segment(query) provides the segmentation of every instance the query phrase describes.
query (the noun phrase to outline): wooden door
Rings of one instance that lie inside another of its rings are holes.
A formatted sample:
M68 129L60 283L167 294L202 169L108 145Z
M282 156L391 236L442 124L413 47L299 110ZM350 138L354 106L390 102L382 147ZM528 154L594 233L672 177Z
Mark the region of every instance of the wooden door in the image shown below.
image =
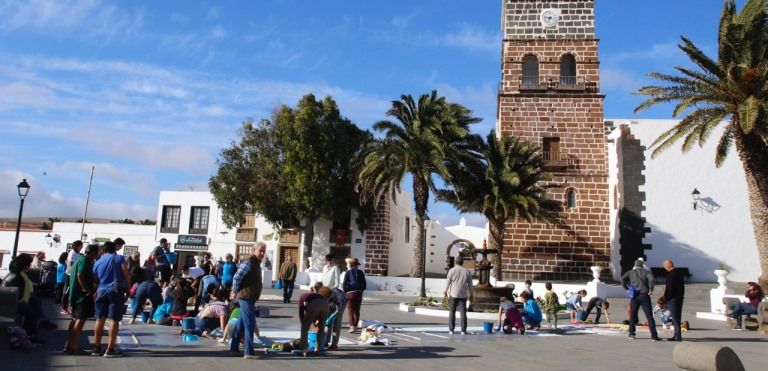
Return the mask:
M299 256L299 251L298 246L280 246L280 258L279 265L286 261L288 256L290 256L295 264L300 265Z

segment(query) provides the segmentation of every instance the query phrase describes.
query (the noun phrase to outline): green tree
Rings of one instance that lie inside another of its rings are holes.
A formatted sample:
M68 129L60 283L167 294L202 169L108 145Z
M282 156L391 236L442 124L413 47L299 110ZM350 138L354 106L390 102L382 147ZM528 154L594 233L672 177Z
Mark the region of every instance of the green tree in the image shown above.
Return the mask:
M370 133L361 130L349 120L341 116L339 108L330 96L320 101L310 94L303 97L295 108L284 105L275 111L270 120L261 120L256 128L251 121L246 122L241 130L239 142L233 142L231 147L222 151L217 174L210 179L209 186L222 211L222 218L229 227L243 222L243 215L253 210L278 227L299 227L304 235L303 254L308 261L312 255L312 242L314 238L314 223L321 218L329 218L336 226L343 222L348 227L352 210L358 210L358 227L364 229L366 222L363 217L370 215L370 207L360 204L360 198L355 192L356 160L362 150L371 139Z
M715 128L722 126L723 132L716 149L715 164L720 167L734 145L744 170L749 195L750 211L762 273L760 280L762 286L768 290L768 164L768 76L768 29L767 24L768 0L749 0L739 13L734 0L726 0L720 20L718 38L718 55L716 60L709 57L687 38L683 37L679 47L699 69L676 67L679 74L650 73L651 77L663 81L663 85L642 87L637 94L650 97L636 108L637 112L657 104L676 103L672 116L684 116L676 126L659 136L652 145L654 157L681 139L683 153L697 144L701 147L709 138Z
M384 137L371 143L363 156L363 160L358 177L358 185L364 197L379 202L390 192L393 201L406 174L412 175L414 208L417 215L416 222L419 231L415 240L414 253L415 258L410 274L413 278L421 275L421 268L424 257L420 248L425 241L424 220L427 210L430 190L436 192L435 177L437 176L450 185L453 180L452 170L461 167L462 162L473 160L475 156L473 138L469 133L469 126L481 120L472 116L470 110L458 104L448 102L434 91L419 97L418 102L409 95L402 95L400 101L393 101L387 115L395 118L397 122L387 120L376 123L374 129L384 133Z
M491 239L491 248L496 248L500 252L495 255L494 268L494 277L498 280L502 280L501 261L505 223L509 220L520 220L528 222L540 221L559 225L563 224L561 219L562 203L547 197L546 189L540 184L549 178L543 170L543 160L538 148L523 140L513 136L505 136L498 140L494 130L484 140L479 142L480 161L466 162L464 167L454 174L454 190L439 190L438 199L451 203L461 212L475 212L483 214L488 220Z

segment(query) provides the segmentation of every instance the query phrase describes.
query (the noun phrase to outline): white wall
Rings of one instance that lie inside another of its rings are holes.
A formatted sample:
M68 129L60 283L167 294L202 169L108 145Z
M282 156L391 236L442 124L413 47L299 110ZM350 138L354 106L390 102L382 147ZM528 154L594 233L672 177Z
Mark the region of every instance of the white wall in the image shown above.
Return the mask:
M651 231L646 236L644 243L651 244L653 249L646 251L649 267L659 267L664 259L670 258L679 266L688 267L693 275L693 281L712 282L716 279L712 272L722 262L732 267L729 279L733 281L755 281L759 273L756 246L749 211L746 186L743 169L734 148L720 169L714 166L715 149L722 129L713 132L708 143L702 148L695 146L686 154L682 154L679 143L651 160L650 151L646 150L645 186L640 189L646 193L645 211L642 215ZM613 120L617 126L627 124L634 135L647 148L657 136L674 125L677 120ZM696 187L701 193L701 198L720 205L716 210L693 210L691 193ZM610 152L616 152L613 143ZM619 135L616 129L613 135Z
M411 210L412 195L407 192L403 191L397 194L396 202L390 202L390 241L389 264L388 266L389 276L400 276L409 274L414 261L416 240L418 228L416 228L416 217ZM410 228L409 241L405 242L405 222L406 216L410 218Z
M452 226L444 227L437 221L430 222L429 231L428 249L427 272L446 274L446 261L449 253L448 249L451 244L458 240L465 240L471 242L475 248L481 249L483 245L483 241L488 238L488 225L481 227L470 226L466 224L466 218L461 218L459 224ZM453 254L454 257L459 255Z

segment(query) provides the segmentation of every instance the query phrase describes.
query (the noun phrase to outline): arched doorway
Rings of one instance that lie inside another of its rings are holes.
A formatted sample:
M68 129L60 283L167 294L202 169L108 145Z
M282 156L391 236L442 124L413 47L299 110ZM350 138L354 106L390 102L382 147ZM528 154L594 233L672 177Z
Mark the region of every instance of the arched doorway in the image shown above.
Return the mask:
M464 259L464 267L474 271L475 261L476 263L476 256L474 256L469 252L476 248L472 242L464 239L458 239L449 244L446 250L446 265L447 263L446 271L454 266L455 258L461 255Z

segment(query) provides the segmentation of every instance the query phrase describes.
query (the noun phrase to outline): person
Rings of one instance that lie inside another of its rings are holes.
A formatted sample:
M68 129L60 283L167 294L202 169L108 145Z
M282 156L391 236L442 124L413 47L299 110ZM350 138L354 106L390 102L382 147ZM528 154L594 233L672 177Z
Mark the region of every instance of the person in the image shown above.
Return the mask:
M134 273L139 281L134 296L134 305L132 309L132 316L129 323L134 325L136 317L139 313L143 312L146 301L149 300L151 304L151 308L149 316L148 324L152 324L154 322L153 317L158 308L163 302L160 286L154 281L153 277L147 274L144 269L140 267L135 267Z
M56 326L45 319L42 308L42 304L40 300L34 293L34 285L27 275L27 273L31 268L33 258L25 254L20 254L9 263L9 272L3 280L2 286L7 287L16 287L18 291L17 313L24 318L21 326L27 333L31 342L36 343L43 343L43 340L39 337L38 330L41 327L48 329L55 329Z
M651 272L643 268L644 262L641 260L636 260L633 269L626 272L621 278L622 286L630 292L630 318L628 338L635 339L636 333L636 326L638 322L638 310L642 308L647 320L651 336L651 340L656 341L660 340L658 336L652 310L651 300L650 295L652 295L654 287L654 278Z
M226 261L221 264L219 268L222 288L222 294L223 298L228 298L232 287L232 283L234 275L237 269L237 267L233 260L233 255L228 253L226 256Z
M215 274L214 267L213 263L211 259L212 256L210 252L206 252L203 256L203 260L201 265L200 268L202 268L203 272L203 276L214 274Z
M263 266L265 270L272 271L272 263L268 256L265 256Z
M736 319L736 324L733 329L742 330L742 325L741 316L747 314L756 314L758 305L762 301L764 294L761 287L756 282L747 282L747 289L744 296L748 299L748 303L739 303L732 305L731 310L730 317Z
M502 331L506 334L510 334L515 331L519 331L520 335L525 334L525 326L523 323L523 316L512 301L505 296L499 297L499 320L496 326L496 332Z
M155 268L160 274L160 285L162 289L169 285L171 277L171 266L167 256L170 252L166 238L161 238L158 246L154 248L151 254L154 259L155 263Z
M331 288L332 296L329 300L330 308L330 313L326 321L327 330L326 331L326 342L329 350L338 350L338 346L343 320L343 314L347 302L345 293L339 287Z
M211 300L198 314L195 319L195 324L197 329L202 332L202 337L210 337L210 332L217 328L221 328L222 332L226 327L228 316L228 307L220 297L220 291L218 288L214 288L210 293Z
M223 335L219 342L226 342L231 339L233 333L236 327L237 322L240 316L240 312L239 303L236 301L231 301L229 306L230 314L229 319L223 331ZM254 335L256 338L260 338L260 334L259 329L257 324L255 324L254 329Z
M93 270L99 282L95 298L95 313L96 321L94 327L94 347L91 355L102 355L101 343L105 320L110 319L107 347L103 355L106 358L122 357L123 353L116 347L117 335L121 319L122 319L125 300L124 294L120 292L121 288L128 283L129 275L126 261L123 256L116 254L116 246L114 242L109 241L103 244L104 254L94 263Z
M150 277L153 279L155 278L157 270L156 269L155 259L154 256L150 255L145 260L142 266L142 270L143 268L145 272L145 275Z
M135 274L135 269L141 267L140 252L137 250L131 254L131 256L126 259L128 263L128 267L130 279L129 284L131 287L135 284L140 282L144 279L139 277Z
M87 246L83 255L78 253L78 259L70 269L69 298L69 302L72 306L71 314L72 318L69 325L68 336L64 348L65 353L78 355L83 354L91 354L81 349L80 339L83 328L87 320L95 314L93 295L96 290L96 284L93 272L93 264L99 254L99 249L97 245L92 244Z
M542 314L541 309L533 297L529 296L529 291L522 291L520 295L521 300L523 303L522 315L524 324L526 324L528 330L539 330L542 319Z
M667 259L663 263L663 267L668 273L666 277L666 285L663 297L666 309L670 311L674 330L674 334L672 338L668 338L669 341L682 341L682 332L681 328L682 324L682 311L685 289L685 275L681 270L676 269L672 260Z
M356 257L349 259L348 264L349 268L344 277L342 288L346 295L349 321L349 332L352 333L356 331L359 322L361 305L363 298L363 294L367 286L365 276L362 270L359 269L360 263Z
M297 266L295 262L293 262L292 256L288 255L285 262L282 263L280 269L278 277L282 282L283 298L283 303L286 304L291 302L294 286L295 280L297 273Z
M586 296L587 294L586 290L580 290L573 294L566 299L566 310L568 310L570 315L570 319L572 324L578 324L580 321L576 313L583 310L582 298Z
M195 293L187 279L183 278L178 278L175 282L175 287L172 295L173 299L173 304L170 317L175 321L181 322L180 321L189 316L187 306L189 299L194 297Z
M554 328L557 329L557 313L560 307L559 298L557 294L552 290L552 286L551 282L546 282L545 285L546 292L544 298L544 304L542 310L546 316L547 322L551 328L554 321Z
M35 254L35 255L32 261L32 263L30 269L41 270L42 270L46 259L46 255L44 251L40 251Z
M304 357L308 356L308 334L310 327L314 324L317 328L317 336L318 336L313 354L319 354L322 349L323 345L320 338L325 332L325 323L330 310L330 306L329 301L333 295L331 291L328 287L321 287L315 292L309 292L300 296L299 301L299 318L301 326L300 344L300 348Z
M473 298L472 285L472 274L470 270L463 267L464 259L461 255L455 258L455 265L448 271L447 276L446 287L443 295L449 299L449 334L453 334L455 327L455 314L457 307L460 311L461 317L461 334L465 336L467 329L467 297L471 302Z
M609 314L608 310L610 306L609 302L606 299L594 296L590 299L587 306L584 316L585 320L588 317L593 309L596 309L596 314L594 322L595 324L599 324L602 313L602 311L605 311L606 321L609 325L611 323Z
M325 262L322 273L322 286L330 288L339 287L341 283L340 280L340 273L339 269L336 265L334 255L328 253L325 257Z
M67 254L68 253L64 252L59 256L56 274L55 302L55 304L61 305L62 303L64 291L67 265L66 264Z
M125 281L117 281L118 290L124 297L128 295L131 286L130 283L130 265L128 265L128 261L124 259L126 266L128 270L129 280ZM125 241L119 237L114 240L115 250L116 252L121 250L125 245ZM135 262L138 263L138 261Z
M671 327L673 326L672 315L671 311L667 308L664 297L662 297L657 300L657 305L653 309L654 314L658 315L662 324L662 328L665 329L669 326ZM671 340L675 338L669 339Z
M214 289L218 290L220 285L218 279L215 275L211 273L202 277L200 281L199 295L196 301L195 310L196 312L198 309L200 304L204 305L209 302L209 296L213 291Z
M259 300L262 289L262 277L260 264L266 252L266 244L260 241L256 243L251 256L241 264L233 278L232 292L230 294L230 300L238 299L240 307L240 315L232 339L230 346L230 354L240 356L239 347L242 338L244 338L244 348L243 358L248 360L256 358L253 345L253 335L256 327L255 314L255 303Z
M201 277L206 273L203 268L195 266L190 264L187 264L182 267L182 277L188 279L193 282Z
M61 310L61 314L69 315L68 308L69 310L69 289L71 270L72 267L77 261L81 255L80 252L83 247L83 241L77 240L72 243L72 247L68 253L67 260L67 267L65 277L65 285L64 294L62 299Z
M535 298L533 291L531 287L532 285L532 281L528 279L524 282L525 287L523 291L528 292L529 297L531 298Z

